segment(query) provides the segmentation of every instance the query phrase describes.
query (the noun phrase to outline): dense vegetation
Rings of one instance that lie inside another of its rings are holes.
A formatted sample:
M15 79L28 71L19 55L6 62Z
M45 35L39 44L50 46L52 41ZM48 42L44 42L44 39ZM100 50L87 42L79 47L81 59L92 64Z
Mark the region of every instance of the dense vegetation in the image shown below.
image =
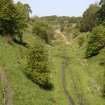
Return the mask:
M0 3L0 34L4 36L6 36L9 41L15 39L17 37L19 37L20 41L22 41L22 33L24 29L27 25L27 23L29 19L29 13L31 12L30 8L28 4L23 4L19 2L16 4L14 4L12 0L1 0Z
M33 34L37 35L39 37L43 40L48 44L50 44L52 39L53 39L53 33L54 35L52 27L47 24L49 23L41 21L36 21L38 22L34 22L33 25L33 29L32 30Z
M90 7L84 12L83 17L81 23L81 25L80 30L84 32L86 32L91 31L94 26L96 26L97 22L97 18L96 14L99 9L99 6L97 4L94 4L90 5Z
M38 42L37 42L31 50L28 56L28 62L27 66L28 66L25 71L25 72L30 79L32 79L32 81L36 83L40 86L46 89L51 89L52 87L50 79L50 71L51 73L49 66L49 58L48 51L43 44L44 43Z
M94 4L96 5L91 5L84 14L84 16L82 20L82 23L85 24L81 26L84 26L80 28L86 28L84 29L80 29L83 31L90 31L89 40L87 45L86 56L87 57L91 57L98 54L100 50L104 47L105 47L105 42L104 44L105 40L105 34L104 29L105 31L104 26L105 28L104 23L104 16L103 16L105 8L104 7L105 3L104 5L104 0L102 0L99 5L97 4L98 5Z
M91 4L88 9L84 12L82 17L57 16L48 16L40 17L36 16L30 17L31 9L28 4L24 4L20 2L14 3L14 0L0 0L0 68L2 67L6 73L12 88L14 95L13 99L14 105L66 105L70 104L69 99L70 97L76 105L105 105L105 45L105 0L101 0L98 4ZM0 101L4 100L4 93L5 88L0 80ZM1 74L2 68L0 70L0 76Z
M90 57L98 54L100 50L104 47L105 47L105 27L103 25L99 25L101 26L98 26L94 28L93 29L91 33L91 35L89 35L89 39L86 52L86 57Z

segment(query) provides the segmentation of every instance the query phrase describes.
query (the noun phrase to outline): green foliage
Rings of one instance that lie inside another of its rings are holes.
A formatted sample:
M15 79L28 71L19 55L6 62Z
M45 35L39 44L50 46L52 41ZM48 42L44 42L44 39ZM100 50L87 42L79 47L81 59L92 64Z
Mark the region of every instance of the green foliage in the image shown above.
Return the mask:
M19 36L19 37L22 41L22 33L24 29L27 25L28 20L29 18L30 8L28 4L23 4L19 2L16 4L14 4L12 0L0 0L0 34L4 36L8 36L8 37L13 39L17 36Z
M15 25L15 17L14 19L16 11L16 10L13 4L12 0L0 0L0 34L7 35L9 34L12 35L14 34L15 28L14 23Z
M36 21L35 23L34 21L33 28L33 33L45 41L45 42L49 44L51 41L52 38L53 40L53 31L51 27L49 26L47 22L40 21Z
M97 13L98 23L100 24L104 22L105 24L105 0L101 0L100 3L100 8L98 12Z
M65 26L67 28L72 27L72 25L76 24L74 25L78 27L80 24L81 17L76 17L62 16L48 16L42 17L34 16L36 17L32 17L31 19L33 22L33 20L47 22L54 30L58 29L62 29L61 30L65 29Z
M101 6L105 5L105 0L101 0L100 3Z
M27 22L28 22L30 17L29 16L29 15L31 12L30 6L27 4L22 4L21 2L17 2L19 3L15 4L15 7L17 11L16 18L16 19L18 30L20 30L20 32L27 26Z
M84 36L83 38L82 36L78 38L78 43L81 48L82 46L83 45L85 40L84 41Z
M19 37L20 42L22 42L22 34L26 27L27 27L27 23L28 23L30 17L29 16L29 15L31 12L30 6L27 4L23 4L20 2L19 2L15 4L16 11L15 20L15 29L18 39Z
M5 38L4 38L0 36L0 66L2 66L5 70L6 74L8 77L12 89L14 94L13 95L13 105L53 105L54 103L50 100L48 99L53 99L53 90L51 91L45 91L45 90L40 88L28 78L24 75L23 71L26 66L25 64L27 63L24 57L26 56L29 50L29 49L22 46L18 45L14 43L11 45L5 42ZM25 39L24 39L26 42L29 41L30 46L33 45L34 41L35 41L35 37L34 37L29 34L26 34L24 35ZM3 89L3 85L2 87L0 82L0 105L3 105L4 99L2 91Z
M48 51L45 47L40 41L39 43L35 43L35 45L30 52L29 56L28 57L28 67L26 71L27 76L34 82L40 86L46 89L51 89L52 87L51 83L50 82L50 75L49 64L48 55Z
M89 35L89 40L87 45L86 56L87 58L98 54L101 48L102 49L104 46L105 48L105 27L101 25L96 27L95 27L92 32L90 36Z
M94 5L90 5L90 7L84 12L83 17L81 22L80 31L85 32L91 31L93 27L97 24L97 18L96 14L99 9L99 6L96 4L92 4Z

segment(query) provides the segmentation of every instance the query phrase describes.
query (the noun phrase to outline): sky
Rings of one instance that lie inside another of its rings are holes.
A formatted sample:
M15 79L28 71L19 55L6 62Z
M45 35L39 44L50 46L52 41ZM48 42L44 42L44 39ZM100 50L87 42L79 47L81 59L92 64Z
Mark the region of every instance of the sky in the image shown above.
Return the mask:
M20 1L24 3L28 3L30 5L33 12L32 15L43 16L57 15L58 16L82 16L83 12L89 7L89 5L98 1L100 0L14 0L15 2Z

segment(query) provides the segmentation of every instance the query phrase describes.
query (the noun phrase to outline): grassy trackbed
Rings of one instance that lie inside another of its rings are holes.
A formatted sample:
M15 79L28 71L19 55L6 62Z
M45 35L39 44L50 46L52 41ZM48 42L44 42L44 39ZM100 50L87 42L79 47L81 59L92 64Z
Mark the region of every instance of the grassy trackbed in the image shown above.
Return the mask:
M105 105L105 100L102 96L104 80L104 76L105 68L99 65L100 61L100 59L104 57L104 55L102 51L99 55L87 60L87 59L84 58L84 55L85 45L80 48L78 45L77 41L75 41L69 46L59 45L52 49L54 50L52 52L53 54L54 79L54 83L56 87L55 88L55 97L57 104L55 105L69 105L69 102L67 98L64 93L61 76L62 76L61 71L62 64L63 60L63 56L66 56L68 59L68 64L65 68L65 81L67 86L66 86L70 96L75 100L75 104L78 105Z
M105 100L102 96L102 92L104 81L104 74L105 70L104 67L103 67L99 65L100 61L104 56L104 51L102 51L99 55L88 60L84 59L84 54L85 46L79 47L77 41L75 40L72 44L68 45L61 44L61 43L57 45L57 43L54 47L50 47L50 58L52 74L51 76L54 84L54 90L50 91L46 91L42 89L40 89L37 85L33 83L25 76L23 72L24 66L21 62L25 62L23 58L23 54L26 54L28 49L16 44L11 45L7 44L3 38L0 38L0 66L2 66L5 70L9 80L10 81L12 90L14 94L13 99L13 105L69 105L69 102L67 96L65 95L64 88L62 82L62 64L64 61L64 57L68 58L67 59L67 63L68 63L64 68L65 78L66 88L69 94L73 99L75 101L75 105L105 105ZM25 35L24 40L31 44L32 45L34 44L35 38L28 35ZM0 94L0 105L2 105L1 103L3 99L2 94ZM0 83L0 93L2 93L2 87Z

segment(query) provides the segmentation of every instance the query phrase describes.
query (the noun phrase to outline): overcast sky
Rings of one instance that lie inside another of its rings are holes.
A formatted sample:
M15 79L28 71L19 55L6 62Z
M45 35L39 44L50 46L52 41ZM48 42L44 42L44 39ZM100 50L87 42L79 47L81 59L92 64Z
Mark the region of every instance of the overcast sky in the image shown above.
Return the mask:
M15 2L20 1L24 3L28 3L30 5L33 12L32 15L43 16L55 15L62 16L81 16L86 9L87 7L88 9L89 5L98 1L100 0L14 0Z

